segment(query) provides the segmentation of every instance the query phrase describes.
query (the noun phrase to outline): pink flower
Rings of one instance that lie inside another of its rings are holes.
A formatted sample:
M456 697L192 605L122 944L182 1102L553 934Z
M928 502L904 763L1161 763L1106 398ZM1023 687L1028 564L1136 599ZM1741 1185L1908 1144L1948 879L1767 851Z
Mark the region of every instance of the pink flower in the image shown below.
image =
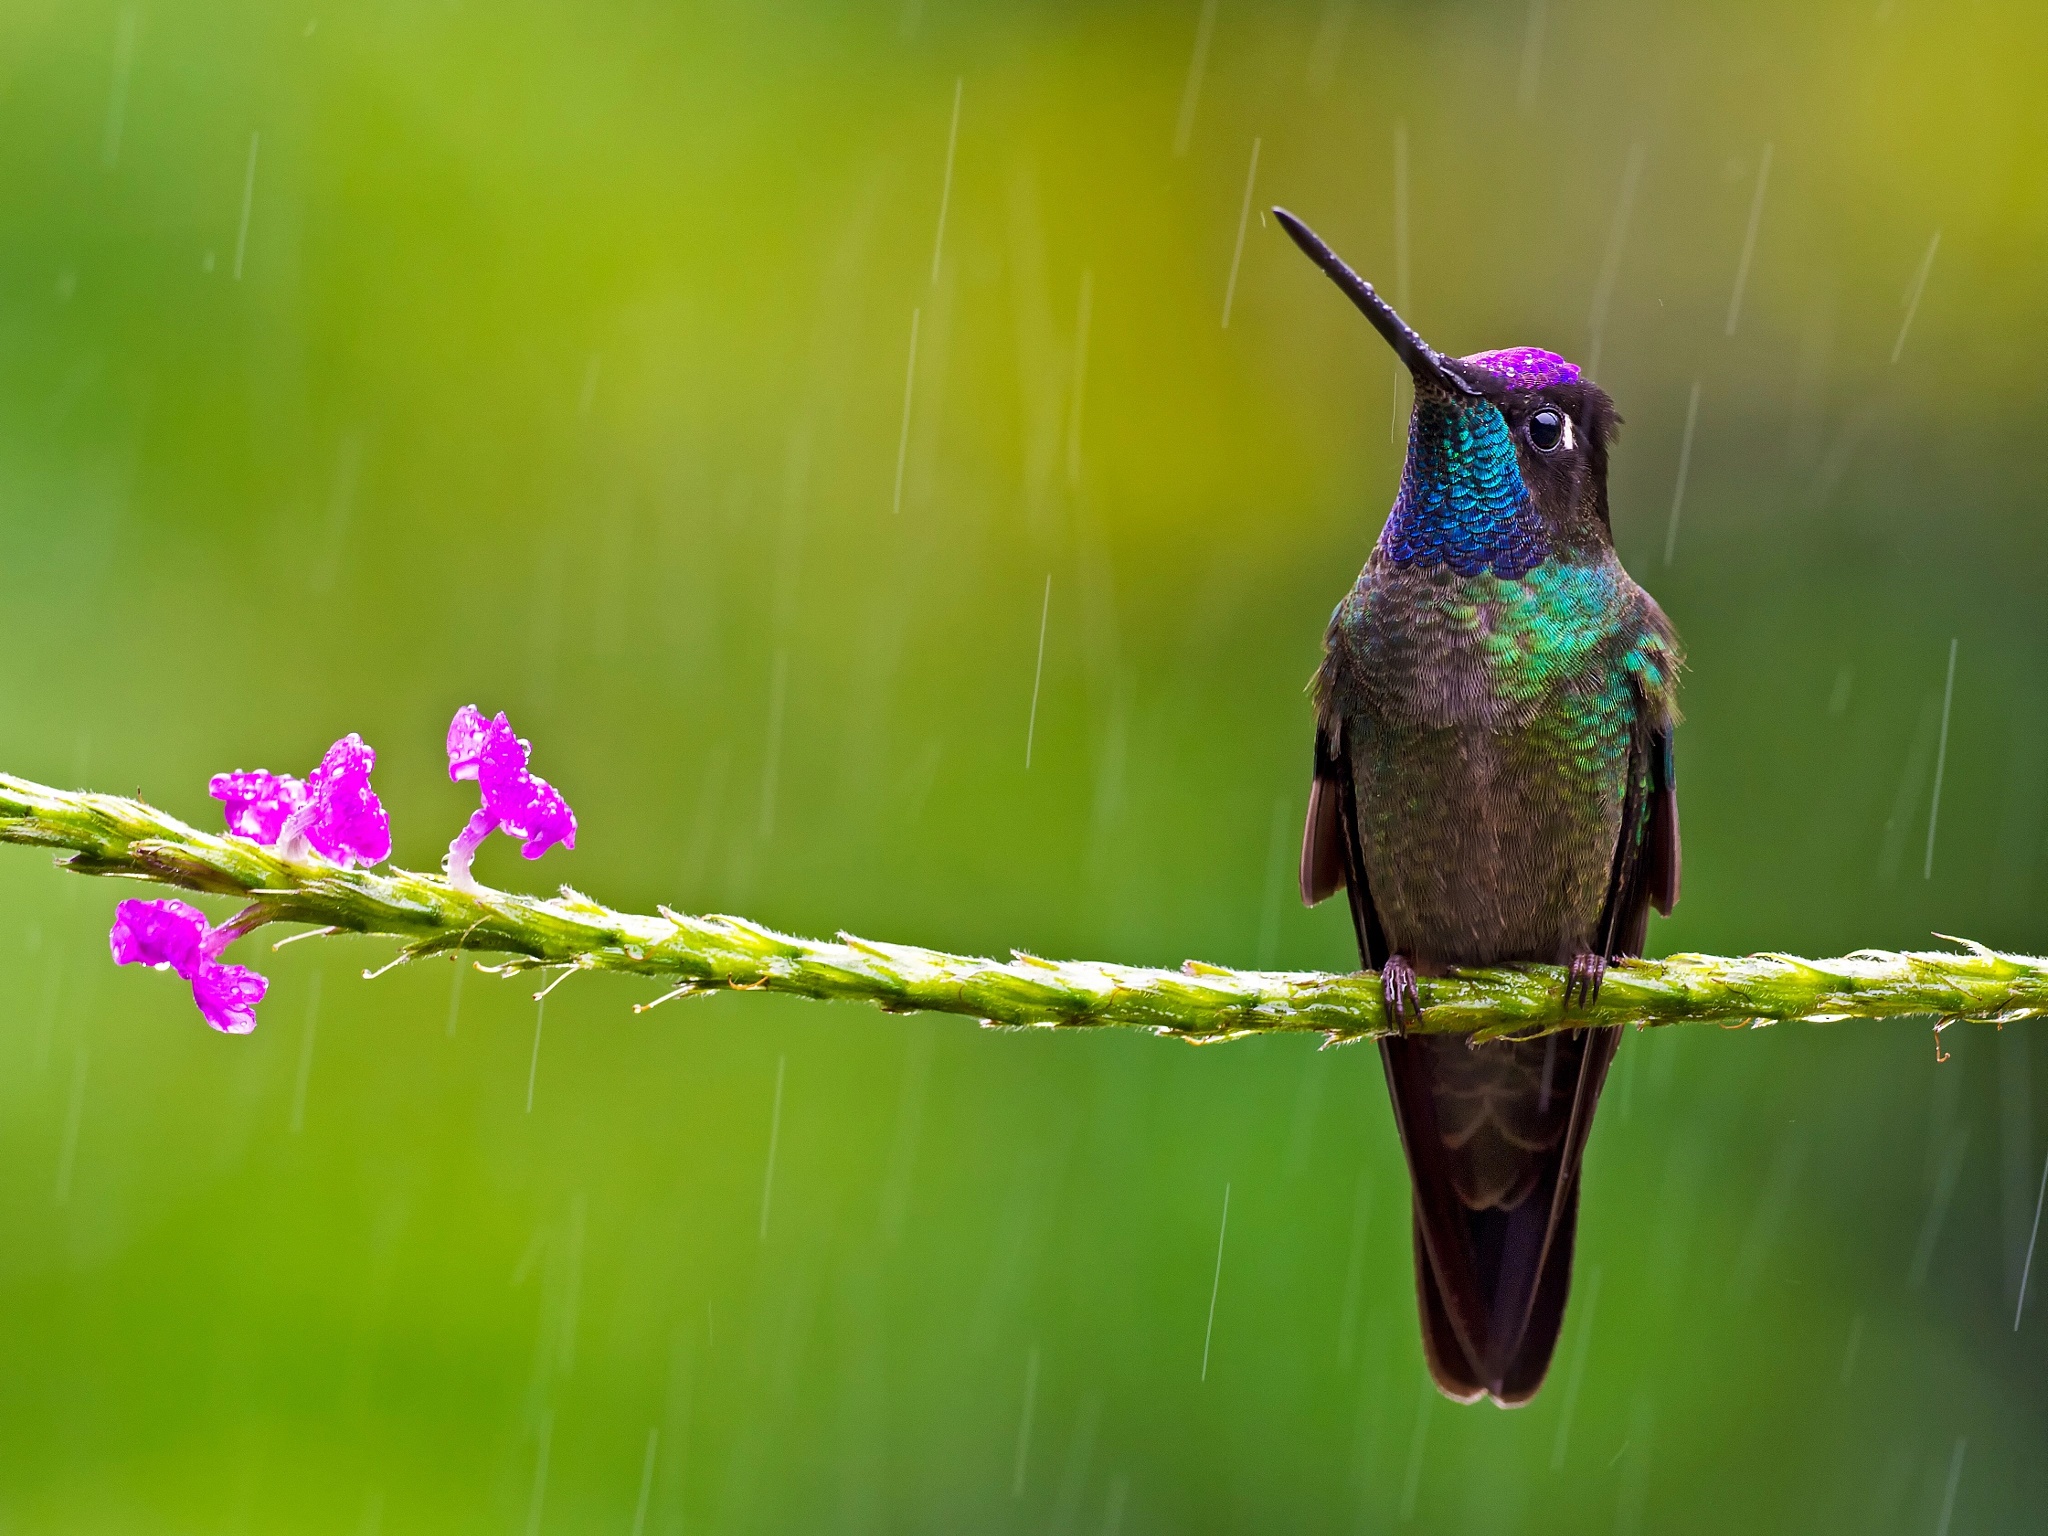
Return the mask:
M349 868L353 863L376 864L390 855L389 820L369 780L376 753L354 732L336 742L305 782L260 770L218 774L210 781L210 795L224 802L229 831L274 848L284 857L302 859L316 855Z
M305 785L298 779L257 770L217 774L209 781L210 796L223 802L228 831L268 847L277 843L288 816L305 802Z
M477 782L482 804L451 844L444 866L451 883L459 889L475 890L471 869L475 853L492 831L499 830L522 840L522 854L533 860L556 844L574 849L576 825L575 815L559 792L528 770L530 744L517 737L503 712L489 720L470 704L457 712L449 728L447 747L451 780Z
M216 956L239 934L231 924L215 929L198 909L174 898L153 901L125 900L119 903L108 940L116 964L144 964L160 970L172 970L190 983L195 1003L208 1023L216 1029L229 1034L247 1034L256 1027L255 1008L267 989L267 979L250 968L221 962Z
M119 902L110 936L111 953L116 964L142 964L158 969L169 969L188 979L207 958L204 945L213 932L203 912L177 899L131 900Z
M370 866L390 856L389 820L369 781L376 753L354 732L334 744L306 782L306 801L287 818L280 837L280 850L296 836L303 837L318 854L345 867L357 862Z
M191 978L194 999L206 1021L217 1030L231 1034L248 1034L256 1028L255 1008L267 991L267 978L250 968L235 964L213 963Z

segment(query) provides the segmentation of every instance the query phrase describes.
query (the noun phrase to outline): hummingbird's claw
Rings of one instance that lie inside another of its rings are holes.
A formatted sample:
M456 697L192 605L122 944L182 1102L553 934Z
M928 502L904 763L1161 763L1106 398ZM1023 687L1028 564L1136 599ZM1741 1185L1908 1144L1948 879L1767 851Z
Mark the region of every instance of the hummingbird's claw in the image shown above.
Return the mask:
M1386 961L1381 973L1383 998L1389 1024L1399 1034L1406 1035L1410 1022L1419 1022L1422 1010L1416 974L1408 959L1395 954Z
M1568 968L1564 997L1565 1012L1571 1012L1576 998L1579 1006L1589 1008L1599 995L1608 963L1604 956L1589 952L1583 952L1574 956Z

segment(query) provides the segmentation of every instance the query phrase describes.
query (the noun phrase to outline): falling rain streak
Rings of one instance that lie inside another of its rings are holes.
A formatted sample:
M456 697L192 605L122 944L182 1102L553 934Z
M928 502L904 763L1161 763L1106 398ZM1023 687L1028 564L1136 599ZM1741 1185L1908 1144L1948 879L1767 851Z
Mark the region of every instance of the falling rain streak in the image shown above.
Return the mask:
M1035 740L1035 727L1042 674L1049 609L1051 576L1049 572L1045 584L1037 649L1037 659L1035 669L1028 728L1025 767L1028 772L1031 767Z
M587 1207L585 1196L580 1192L573 1196L570 1205L568 1242L565 1249L558 1359L563 1375L573 1374L576 1353Z
M338 446L334 480L330 492L323 540L309 576L314 591L326 592L334 587L341 565L362 468L362 439L358 433L346 433Z
M1040 1364L1040 1353L1038 1345L1033 1345L1028 1354L1022 1411L1014 1455L1012 1491L1013 1499L1021 1498L1024 1490L1035 1407Z
M510 1286L515 1289L523 1285L529 1277L547 1245L548 1237L547 1229L544 1225L536 1228L511 1277Z
M1314 1131L1323 1096L1330 1078L1325 1062L1312 1055L1305 1061L1286 1140L1282 1178L1290 1182L1307 1169L1313 1145Z
M1621 1474L1615 1530L1618 1536L1632 1536L1642 1528L1649 1489L1649 1466L1655 1422L1654 1405L1646 1395L1638 1395L1632 1407L1629 1436L1623 1443L1623 1452L1633 1452Z
M1326 0L1323 15L1310 51L1306 74L1307 82L1315 93L1320 94L1328 90L1335 78L1355 6L1355 0Z
M1737 1251L1729 1289L1739 1302L1745 1304L1754 1294L1780 1227L1791 1203L1807 1150L1805 1140L1796 1126L1786 1133L1777 1150L1756 1210Z
M1075 359L1071 390L1066 448L1066 469L1069 488L1078 488L1080 480L1083 409L1089 342L1092 319L1092 270L1084 269L1081 276L1076 321Z
M1227 1227L1227 1223L1231 1186L1227 1180L1224 1193L1217 1253L1205 1335L1200 1379L1205 1383L1208 1368L1217 1300L1220 1293L1220 1278Z
M763 1190L758 1229L759 1240L764 1242L768 1230L773 1186L779 1142L779 1131L786 1071L786 1055L779 1055L771 1116L771 1130L765 1165Z
M46 971L33 1056L32 1079L40 1083L47 1072L62 989L64 971L61 953L53 949Z
M1827 710L1830 717L1838 717L1844 713L1851 699L1854 679L1853 667L1845 665L1838 672L1829 699Z
M943 242L949 208L965 76L956 78L942 185L942 193L936 228L930 280L936 285L940 271Z
M700 793L682 872L682 886L685 891L694 891L701 880L709 860L717 833L723 822L722 812L725 786L732 756L730 743L722 740L713 751Z
M1246 184L1244 190L1222 312L1221 327L1227 329L1229 325L1254 190L1262 140L1255 137L1252 147Z
M1908 1278L1910 1287L1917 1289L1925 1282L1946 1216L1956 1190L1967 1155L1971 1126L1965 1125L1956 1130L1941 1168L1913 1258Z
M537 1076L537 1068L543 1030L545 1002L543 998L536 1001L536 1024L530 1057L529 1074L525 1102L525 1113L530 1114L532 1110Z
M1959 640L1952 637L1949 651L1946 679L1941 712L1935 771L1923 868L1923 880L1931 880L1939 809L1945 770L1945 762Z
M1998 1032L1996 1077L1998 1096L2000 1230L2008 1284L2017 1278L2010 1260L2023 1255L2026 1241L2020 1234L2026 1225L2025 1187L2032 1169L2034 1083L2030 1060L2031 1046L2029 1031L2017 1029ZM2003 832L2015 844L2032 852L2041 845L2037 826L2019 833L2009 804ZM2016 801L2023 795L2038 807L2044 786L2023 781L2013 786ZM2027 739L2033 733L2022 730L2014 742L2029 759L2040 744ZM2016 1301L2016 1288L2008 1294Z
M2021 1273L2013 1329L2018 1332L2023 1312L2026 1290L2040 1225L2043 1201L2048 1199L2048 1161L2044 1161L2043 1170L2034 1217Z
M785 649L777 652L771 690L768 740L764 760L761 810L759 822L759 836L764 843L772 837L775 823L776 799L786 700L788 669L788 654Z
M1664 552L1664 565L1668 567L1674 560L1682 506L1687 483L1701 390L1700 382L1696 379L1691 386L1682 438L1678 469Z
M643 1536L651 1497L659 1440L659 1427L649 1427L643 1461L643 1466L630 1536Z
M1411 297L1409 279L1409 153L1407 124L1403 119L1396 123L1394 141L1394 166L1395 308L1404 311L1408 309ZM1401 440L1401 385L1405 370L1397 358L1390 367L1393 385L1390 421L1390 443L1399 447Z
M906 1056L904 1078L900 1095L895 1133L880 1201L879 1232L883 1242L891 1246L898 1240L907 1214L910 1185L920 1133L934 1043L929 1032L914 1034Z
M1937 700L1931 693L1926 696L1889 817L1886 822L1879 864L1880 879L1888 885L1895 881L1899 872L1911 813L1930 766L1935 749L1939 712Z
M1937 228L1904 298L1905 310L1900 329L1890 356L1890 362L1894 365L1898 362L1914 319L1940 243L1941 231Z
M1745 235L1723 334L1730 337L1735 335L1760 223L1774 150L1773 143L1766 143L1762 151Z
M81 1044L77 1050L60 1151L54 1193L54 1203L61 1206L68 1202L73 1179L89 1065L89 1050Z
M1074 1526L1085 1484L1102 1412L1102 1400L1099 1393L1090 1392L1085 1399L1064 1461L1052 1518L1048 1528L1050 1536L1068 1536Z
M250 225L260 140L260 133L252 131L245 171L245 181L233 267L233 279L239 282L243 276L247 241Z
M1563 1403L1550 1459L1551 1470L1556 1473L1564 1467L1569 1437L1582 1384L1597 1308L1603 1270L1598 1266L1594 1266L1573 1350Z
M1195 122L1199 99L1220 0L1203 0L1197 26L1196 36L1177 117L1173 149L1175 158L1184 156L1188 150Z
M321 988L322 973L316 970L309 983L306 1020L297 1067L289 1124L290 1133L297 1134L302 1131L307 1094L314 1053Z
M1413 1517L1426 1452L1428 1432L1437 1395L1433 1382L1424 1374L1399 1507L1399 1518L1404 1524Z
M110 171L117 166L122 139L129 86L139 28L139 14L133 5L121 11L117 23L113 75L103 136L101 160L103 168Z
M1620 193L1592 302L1589 320L1588 374L1598 376L1608 316L1618 276L1627 230L1638 185L1647 157L1647 146L1637 142L1630 147L1624 169Z
M1112 1481L1101 1536L1121 1536L1123 1516L1128 1497L1129 1483L1126 1477L1118 1477Z
M903 406L899 434L899 447L895 472L891 514L901 514L908 445L911 425L914 387L921 310L914 307L911 322Z
M1340 1367L1349 1368L1355 1352L1358 1308L1363 1277L1366 1242L1371 1204L1371 1188L1367 1172L1362 1168L1358 1175L1354 1203L1354 1216L1345 1279L1338 1342L1338 1359Z
M1540 72L1546 22L1546 0L1529 0L1522 54L1518 78L1517 101L1520 108L1526 112L1535 102Z
M1289 799L1283 795L1275 800L1272 815L1255 963L1262 970L1271 968L1277 950L1280 916L1287 874Z
M1944 1496L1935 1536L1948 1536L1956 1498L1967 1442L1967 1437L1958 1437L1951 1458Z
M526 1536L537 1536L541 1529L552 1438L553 1414L551 1410L542 1414L536 1467L525 1530Z
M458 953L452 967L454 973L446 1025L446 1036L453 1039L456 1033L462 994L463 982L467 967Z

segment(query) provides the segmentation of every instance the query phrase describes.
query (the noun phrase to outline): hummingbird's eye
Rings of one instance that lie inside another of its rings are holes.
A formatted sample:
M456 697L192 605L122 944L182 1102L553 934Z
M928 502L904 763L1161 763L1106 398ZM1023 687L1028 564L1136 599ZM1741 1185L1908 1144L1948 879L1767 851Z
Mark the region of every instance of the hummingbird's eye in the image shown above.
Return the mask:
M1553 452L1563 443L1568 443L1570 436L1568 419L1561 411L1547 407L1536 411L1528 420L1526 431L1529 442L1537 451L1547 454Z

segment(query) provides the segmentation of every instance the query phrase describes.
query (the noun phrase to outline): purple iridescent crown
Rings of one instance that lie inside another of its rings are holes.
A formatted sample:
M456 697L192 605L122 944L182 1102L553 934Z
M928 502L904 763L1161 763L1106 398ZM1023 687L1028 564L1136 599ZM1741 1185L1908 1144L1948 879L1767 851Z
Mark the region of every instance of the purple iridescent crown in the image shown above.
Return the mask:
M1541 388L1552 385L1578 382L1582 375L1579 367L1557 354L1536 347L1514 347L1469 355L1459 360L1487 370L1517 389Z

